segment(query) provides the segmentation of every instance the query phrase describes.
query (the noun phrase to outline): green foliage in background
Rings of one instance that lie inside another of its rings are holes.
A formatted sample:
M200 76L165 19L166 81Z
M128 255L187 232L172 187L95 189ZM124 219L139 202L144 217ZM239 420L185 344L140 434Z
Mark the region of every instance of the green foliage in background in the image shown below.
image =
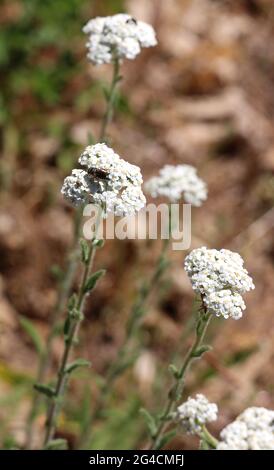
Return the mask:
M19 2L7 1L2 4L2 9L6 6L12 9L12 3L16 6L14 10L14 16L11 12L1 26L0 35L0 67L1 71L0 88L0 123L4 122L20 109L20 102L35 99L39 104L54 107L62 102L64 91L69 83L77 76L85 64L81 60L84 55L83 46L86 40L81 29L88 19L97 14L112 14L118 11L123 11L123 1L117 0L106 0L102 1L90 0L29 0L22 0Z
M59 144L49 165L55 164L60 171L61 177L68 174L75 163L75 157L79 152L79 146L71 137L70 127L71 121L78 122L87 115L87 119L94 103L102 98L104 83L90 78L85 48L86 37L82 31L82 27L90 18L100 15L104 16L124 11L124 0L3 0L0 4L1 27L0 34L0 148L3 158L0 167L0 188L8 190L11 186L15 161L20 159L20 163L25 167L32 165L29 161L30 153L29 140L34 135L55 139ZM117 107L124 114L130 115L131 111L126 97L119 93ZM54 185L48 188L47 204L54 204L56 189Z
M81 0L62 1L46 0L42 2L38 0L22 0L21 9L14 20L9 22L0 30L0 65L3 70L1 88L1 100L4 106L2 117L7 117L11 110L9 105L17 105L13 100L33 95L41 102L51 105L56 105L60 99L61 91L66 84L78 71L78 66L74 52L69 46L69 36L79 37L79 28L83 22L83 7L89 3ZM58 67L55 66L58 61Z

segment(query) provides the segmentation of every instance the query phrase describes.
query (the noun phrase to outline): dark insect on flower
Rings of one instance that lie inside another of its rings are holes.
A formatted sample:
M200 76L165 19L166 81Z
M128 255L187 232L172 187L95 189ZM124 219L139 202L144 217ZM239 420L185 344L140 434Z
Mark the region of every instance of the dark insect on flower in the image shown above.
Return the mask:
M91 168L87 170L89 171L88 172L89 176L103 180L107 179L108 177L108 172L105 172L107 171L96 168Z
M132 17L132 18L127 19L126 22L128 24L133 24L137 25L137 20L136 19Z

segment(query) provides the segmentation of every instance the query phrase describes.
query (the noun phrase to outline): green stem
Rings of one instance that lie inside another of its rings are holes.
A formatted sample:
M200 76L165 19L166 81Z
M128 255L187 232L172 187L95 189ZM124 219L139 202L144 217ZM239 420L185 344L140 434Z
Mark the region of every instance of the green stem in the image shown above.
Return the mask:
M107 128L111 121L113 116L113 113L115 105L115 99L116 87L120 79L119 73L120 71L120 64L118 59L115 59L113 63L113 74L111 83L107 98L107 105L105 113L102 122L99 140L100 142L104 142L106 139L106 134Z
M63 280L56 305L50 322L49 334L46 342L45 353L41 356L37 374L36 383L44 383L45 377L52 351L53 340L55 336L56 326L60 316L63 312L69 295L77 267L77 260L79 248L78 246L81 222L81 212L77 211L75 216L74 233L74 248L69 258L64 280ZM100 134L100 141L104 141L106 137L107 128L111 121L114 107L116 86L120 80L119 73L120 68L118 60L113 63L113 76L108 96L106 110L102 122ZM25 448L29 449L32 445L34 428L34 421L39 409L42 396L35 392L30 411L27 419L26 430L26 443Z
M95 255L97 248L95 243L94 245L94 239L96 239L102 215L102 211L99 211L97 215L94 237L90 242L88 256L84 269L81 282L78 293L77 299L76 310L78 313L77 317L71 321L70 329L65 342L65 346L58 373L58 378L54 393L49 406L46 425L46 433L44 443L45 448L54 436L56 426L56 422L61 409L63 396L68 379L66 369L71 351L76 341L78 329L83 317L83 313L85 302L87 295L85 288L87 280L92 270Z
M50 319L49 329L49 333L46 340L45 349L39 360L38 369L35 383L43 383L45 379L46 374L50 360L52 351L53 342L56 335L56 327L60 317L64 311L77 268L77 261L79 249L78 246L78 241L81 224L81 213L79 210L75 213L74 226L74 233L73 248L68 260L63 281L62 281L58 295L57 301L52 315ZM34 430L34 421L37 415L40 405L42 397L38 392L34 392L31 407L27 418L26 429L26 439L25 448L29 450L32 446Z
M199 349L202 344L208 326L211 319L211 315L207 311L203 301L202 302L203 312L197 322L195 339L192 345L189 349L186 355L180 370L176 376L176 381L169 393L167 402L156 431L153 437L150 449L155 450L159 449L161 446L161 440L169 423L172 418L172 414L178 402L181 398L184 387L185 378L188 370L192 363L197 357Z
M116 358L109 368L103 385L100 391L100 396L96 406L91 415L90 419L82 430L79 442L79 448L84 449L88 446L90 439L90 435L88 432L95 420L100 417L101 413L104 408L107 399L111 390L111 387L116 379L123 373L126 367L124 367L125 360L130 356L130 345L138 330L140 320L144 314L144 309L147 302L156 285L157 285L167 265L166 260L170 239L164 239L161 253L158 259L154 270L150 279L147 283L144 283L139 291L139 294L132 308L126 330L124 342L119 350Z
M202 431L200 435L201 440L205 442L210 446L210 448L216 449L218 444L218 440L209 432L205 425L203 426L202 427Z

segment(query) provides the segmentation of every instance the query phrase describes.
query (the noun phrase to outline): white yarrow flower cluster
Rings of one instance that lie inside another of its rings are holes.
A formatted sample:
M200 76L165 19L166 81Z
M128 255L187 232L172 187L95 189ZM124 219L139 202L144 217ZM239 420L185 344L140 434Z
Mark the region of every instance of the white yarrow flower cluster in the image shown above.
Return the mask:
M202 426L207 423L212 422L217 420L218 408L215 403L210 403L205 396L201 394L197 394L195 398L189 397L187 401L178 407L176 413L175 418L180 424L185 432L189 434L199 434L202 430Z
M185 202L197 206L201 206L202 202L207 199L207 187L205 182L198 177L196 168L190 165L179 165L175 166L169 165L165 165L160 171L158 176L150 178L145 185L145 189L153 197L163 196L168 198L172 202L176 202L183 198Z
M98 186L90 180L89 176L86 171L79 169L73 169L71 175L65 178L61 191L62 195L73 205L77 207L78 206L86 203L89 196L98 190Z
M217 450L274 450L274 411L266 409L262 407L252 407L247 409L237 417L237 419L222 430L220 436L222 440L217 446Z
M184 267L191 281L194 291L202 295L204 303L210 313L226 318L240 319L246 307L241 294L255 288L253 282L247 271L243 266L244 262L240 255L225 249L218 250L202 247L194 250L186 257Z
M135 59L137 55L141 52L141 48L148 48L156 45L157 43L155 32L152 26L144 22L135 20L133 17L127 14L116 14L118 15L103 17L98 17L91 20L84 26L83 30L89 37L87 45L88 51L87 58L95 65L108 64L118 59L120 61L124 59Z
M133 215L141 209L145 204L146 200L141 188L143 181L140 168L125 161L109 147L105 144L97 144L92 146L88 146L81 155L78 161L86 170L73 170L71 176L66 177L61 191L63 195L72 205L77 206L88 203L93 203L103 208L106 216L109 213L119 216L126 216Z

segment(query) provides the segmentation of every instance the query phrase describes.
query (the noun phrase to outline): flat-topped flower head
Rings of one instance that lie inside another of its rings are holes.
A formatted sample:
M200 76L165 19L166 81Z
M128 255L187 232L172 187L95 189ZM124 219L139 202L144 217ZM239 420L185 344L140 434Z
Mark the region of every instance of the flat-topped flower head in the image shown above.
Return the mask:
M99 143L92 146L88 146L81 155L78 162L83 166L96 178L96 175L104 175L106 180L113 190L119 190L124 187L133 186L140 187L143 181L142 175L139 167L131 164L121 158L114 150L103 143Z
M135 59L137 55L141 52L141 48L148 48L156 45L157 43L155 32L152 26L146 23L139 21L127 14L118 14L112 16L102 17L98 17L91 20L84 26L83 30L89 37L87 45L88 51L87 58L95 65L108 64L118 59L120 61L127 59Z
M98 192L93 195L93 203L103 207L105 212L105 217L109 214L113 214L117 216L132 216L144 207L146 200L141 188L139 187L132 187L130 188L125 188L120 192L108 190L102 192Z
M237 417L237 419L222 430L220 434L221 440L217 446L217 450L274 450L274 411L266 409L262 407L252 407L247 409Z
M61 189L61 193L67 201L71 203L75 207L85 204L89 201L90 195L94 193L100 189L96 183L91 181L87 172L83 170L79 169L73 169L71 175L65 178L63 185Z
M217 316L221 316L226 319L228 318L232 318L236 320L240 319L242 317L243 311L247 308L241 295L235 292L234 293L229 289L225 289L218 291L210 293L204 297L204 302L207 308L208 312L216 315Z
M133 215L145 206L146 200L141 187L143 181L140 168L125 161L109 147L105 144L97 144L92 146L88 146L81 155L78 162L86 169L82 170L73 170L72 175L66 178L61 191L65 198L75 206L89 203L93 203L103 208L105 216L111 213L118 216L128 216Z
M190 279L194 291L202 296L205 305L210 313L227 318L239 319L246 307L241 295L242 294L249 291L254 288L253 280L248 274L247 270L243 266L244 262L240 255L225 249L218 250L202 247L192 251L185 259L184 267Z
M235 421L227 426L221 431L220 436L222 440L217 446L217 450L248 450L247 436L248 436L247 428L245 424L240 422Z
M202 426L217 419L218 409L217 405L214 403L210 403L205 396L201 394L197 394L195 398L189 397L187 401L178 407L176 413L175 418L179 423L182 427L185 432L189 434L199 434L202 430Z
M145 190L153 197L157 197L162 196L167 198L172 202L179 202L182 198L185 202L199 207L207 198L207 188L206 184L202 179L198 177L196 168L189 165L179 165L175 166L169 165L165 165L160 171L158 176L153 177L145 183Z
M214 291L229 288L235 292L244 293L254 288L253 282L247 271L243 266L244 262L239 254L226 249L217 250L215 249L207 249L205 246L192 251L185 259L185 268L191 280L194 290L199 293L207 293L210 291Z
M259 430L265 430L267 429L274 433L274 411L267 409L263 407L249 407L243 412L238 416L237 421L243 422L247 425L248 429Z
M252 279L248 274L247 270L243 266L244 262L239 254L226 249L217 250L215 249L207 249L206 247L202 247L193 250L185 259L184 267L190 278L193 288L197 293L206 294L224 289L230 289L234 292L243 293L255 288Z

